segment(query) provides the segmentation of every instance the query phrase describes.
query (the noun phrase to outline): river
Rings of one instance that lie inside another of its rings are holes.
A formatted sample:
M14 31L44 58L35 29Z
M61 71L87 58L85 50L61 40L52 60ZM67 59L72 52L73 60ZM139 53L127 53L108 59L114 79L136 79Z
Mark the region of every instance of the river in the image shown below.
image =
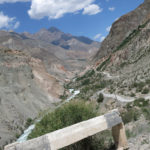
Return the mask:
M17 140L17 142L21 142L19 143L26 141L27 139L27 138L32 131L35 127L35 124L41 120L37 120L36 122L35 120L35 123L29 126L24 132ZM79 90L69 89L69 91L72 95L65 100L60 106L59 104L59 107L64 104L68 102L74 98L74 97L80 93L80 91Z

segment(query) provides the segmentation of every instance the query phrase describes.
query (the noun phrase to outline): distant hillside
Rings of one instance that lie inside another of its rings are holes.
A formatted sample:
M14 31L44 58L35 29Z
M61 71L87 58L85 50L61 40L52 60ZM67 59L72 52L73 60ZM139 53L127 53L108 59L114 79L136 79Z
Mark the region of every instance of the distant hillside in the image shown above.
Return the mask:
M88 63L90 58L94 55L97 50L98 50L100 43L96 42L93 41L85 37L76 37L69 34L66 34L62 32L56 28L53 27L49 29L42 29L38 32L34 34L26 33L19 34L12 31L9 32L5 31L0 31L0 46L7 47L11 49L15 49L18 50L23 51L32 56L39 59L43 62L45 66L47 71L62 80L66 79L66 80L71 78L72 77L78 72L84 69Z
M31 37L34 39L42 40L42 41L53 44L54 45L59 46L67 50L72 50L83 51L87 51L87 52L91 49L93 49L93 53L96 49L94 48L98 48L100 46L99 42L96 42L88 38L83 36L79 36L79 37L71 35L72 34L67 34L54 27L52 27L48 29L42 29L38 32L34 34L30 35L29 34L25 34L26 36Z

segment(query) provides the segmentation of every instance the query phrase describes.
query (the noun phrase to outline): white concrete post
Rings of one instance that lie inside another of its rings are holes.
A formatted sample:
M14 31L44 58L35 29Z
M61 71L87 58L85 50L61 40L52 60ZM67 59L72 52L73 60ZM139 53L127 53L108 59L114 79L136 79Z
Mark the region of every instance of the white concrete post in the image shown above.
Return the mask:
M123 150L128 148L127 138L126 137L125 128L123 123L121 123L113 127L112 128L112 133L114 140L117 150Z

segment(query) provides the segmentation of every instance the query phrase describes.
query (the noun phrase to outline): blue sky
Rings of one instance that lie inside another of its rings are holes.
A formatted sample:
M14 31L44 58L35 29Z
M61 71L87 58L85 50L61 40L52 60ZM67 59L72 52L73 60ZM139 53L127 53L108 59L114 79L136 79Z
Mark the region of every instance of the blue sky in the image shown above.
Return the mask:
M34 33L38 31L42 28L48 28L54 26L66 33L70 33L78 36L83 35L96 40L100 41L104 39L107 35L109 31L111 25L116 19L139 6L145 0L0 0L0 29L12 29L18 32L23 32L28 31L26 32Z

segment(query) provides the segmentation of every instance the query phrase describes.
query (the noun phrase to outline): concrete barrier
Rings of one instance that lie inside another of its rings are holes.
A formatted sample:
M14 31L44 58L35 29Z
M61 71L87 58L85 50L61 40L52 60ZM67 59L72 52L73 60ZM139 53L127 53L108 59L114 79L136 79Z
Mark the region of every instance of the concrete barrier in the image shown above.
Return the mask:
M88 137L105 130L112 129L112 135L114 139L116 146L118 150L122 150L127 148L127 140L123 123L119 113L116 109L102 116L96 117L92 119L78 123L68 127L58 130L40 137L21 143L14 143L9 145L5 147L5 150L57 150L61 148L63 148L79 141L83 139Z

